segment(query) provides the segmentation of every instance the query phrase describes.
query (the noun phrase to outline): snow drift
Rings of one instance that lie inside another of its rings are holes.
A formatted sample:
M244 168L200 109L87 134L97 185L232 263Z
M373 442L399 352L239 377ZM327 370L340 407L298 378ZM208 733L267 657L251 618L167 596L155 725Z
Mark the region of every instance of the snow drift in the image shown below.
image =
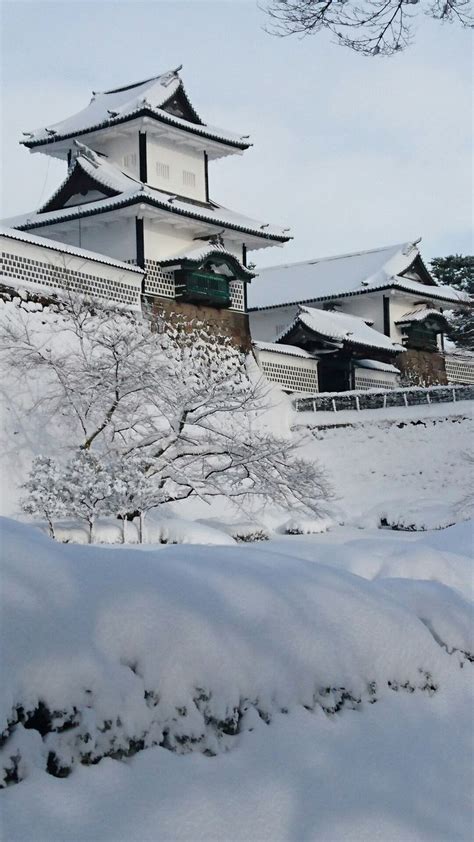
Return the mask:
M341 547L334 541L334 565L318 563L319 548L307 538L285 538L278 544L219 546L170 546L155 550L115 549L57 544L30 527L3 520L2 607L4 638L0 711L3 735L2 764L6 783L23 779L35 766L63 776L78 762L90 764L105 756L120 758L156 744L180 753L194 750L213 755L231 747L239 734L294 709L322 710L331 715L347 708L363 711L374 702L384 704L394 691L416 695L442 693L456 681L464 682L473 648L471 606L459 589L399 577L371 581L336 567ZM328 540L327 554L333 541L331 533L316 540ZM306 547L306 561L293 548ZM431 548L435 571L438 552ZM416 557L411 576L417 577Z

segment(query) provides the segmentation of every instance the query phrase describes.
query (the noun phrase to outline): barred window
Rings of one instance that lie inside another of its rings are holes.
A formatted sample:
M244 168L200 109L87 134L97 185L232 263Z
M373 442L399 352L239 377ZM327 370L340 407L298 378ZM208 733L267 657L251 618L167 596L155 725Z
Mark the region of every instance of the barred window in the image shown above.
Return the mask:
M135 153L131 153L124 156L123 161L124 167L130 169L134 169L136 166L137 161L137 157Z
M156 173L159 177L164 179L169 180L170 176L170 165L159 161L156 164Z
M196 183L196 177L194 172L183 170L183 184L188 187L195 187Z

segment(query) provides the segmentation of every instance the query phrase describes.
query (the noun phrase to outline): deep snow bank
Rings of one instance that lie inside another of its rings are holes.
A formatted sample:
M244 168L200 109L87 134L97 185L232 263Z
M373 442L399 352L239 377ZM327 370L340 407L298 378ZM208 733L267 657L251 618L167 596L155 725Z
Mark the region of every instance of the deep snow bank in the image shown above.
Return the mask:
M463 652L472 653L470 605L461 593L441 584L434 590L405 578L369 581L336 566L341 547L331 535L315 537L311 557L307 538L294 545L306 547L306 561L293 551L290 537L277 546L178 546L155 550L111 549L56 544L33 529L12 521L3 521L2 612L4 637L0 713L5 742L2 753L7 782L25 777L36 765L62 775L78 760L89 764L104 756L120 757L157 744L182 753L191 750L215 754L232 746L237 737L262 720L269 723L278 713L302 707L334 713L347 708L363 710L372 702L383 704L396 691L416 696L443 693L456 683L461 687L470 666ZM322 540L334 549L334 565L318 563Z

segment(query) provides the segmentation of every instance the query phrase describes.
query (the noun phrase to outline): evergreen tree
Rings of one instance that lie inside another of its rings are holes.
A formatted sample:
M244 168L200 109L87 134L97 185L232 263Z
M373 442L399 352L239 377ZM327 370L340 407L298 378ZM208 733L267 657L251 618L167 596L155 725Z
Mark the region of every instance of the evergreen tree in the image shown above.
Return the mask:
M440 283L448 285L460 290L470 296L474 296L474 255L452 255L445 257L433 258L431 262L431 272ZM454 309L451 314L447 314L450 325L449 338L461 348L474 351L474 313L472 307L466 306Z

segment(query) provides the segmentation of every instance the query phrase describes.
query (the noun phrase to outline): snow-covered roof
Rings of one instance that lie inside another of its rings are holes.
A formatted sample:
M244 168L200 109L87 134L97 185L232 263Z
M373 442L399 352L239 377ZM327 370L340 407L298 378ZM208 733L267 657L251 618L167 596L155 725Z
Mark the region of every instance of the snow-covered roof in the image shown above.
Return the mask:
M317 334L331 341L340 342L346 342L367 347L372 347L395 353L404 350L402 345L394 342L388 337L373 328L363 319L349 314L323 310L301 306L293 322L279 335L278 340L283 340L294 328L300 324Z
M230 261L232 263L237 264L238 268L242 274L248 276L249 281L256 274L245 267L242 262L221 243L212 241L203 243L193 249L185 248L177 252L171 257L160 261L161 266L171 266L178 265L185 262L188 263L200 264L211 257L217 260L221 259Z
M443 314L439 311L435 309L426 307L427 308L422 308L411 311L403 315L403 316L396 320L395 324L402 325L407 323L422 322L431 317L446 320Z
M82 144L78 144L80 151L73 170L44 207L48 205L72 177L78 167L98 184L109 190L113 190L117 195L108 197L104 199L44 212L38 211L8 220L9 224L16 228L27 230L68 220L106 212L137 203L147 203L172 215L179 215L194 219L223 228L237 230L265 240L280 242L286 242L290 237L285 233L288 229L262 222L230 210L214 202L204 203L167 193L138 181L102 156L89 149Z
M303 349L293 345L282 344L259 341L255 341L251 344L258 350L279 353L304 358L316 359L313 354Z
M394 365L370 359L357 359L357 367L387 372L392 373L399 375L401 371Z
M135 274L144 275L144 270L137 266L120 261L99 253L84 249L40 236L36 236L26 232L0 225L0 237L2 237L27 243L46 249L68 254L74 256L119 268Z
M367 251L352 253L259 269L259 280L249 295L249 309L263 309L297 303L303 303L375 291L390 287L434 298L451 301L458 301L464 298L461 292L450 287L437 285L421 262L416 240ZM416 259L433 285L400 276L409 270Z
M251 145L246 137L206 124L200 118L189 101L179 74L180 67L154 77L118 88L101 92L93 92L90 103L79 112L60 122L28 132L24 132L25 139L20 141L29 148L52 143L119 124L146 113L159 121L218 142L244 150ZM193 120L184 119L165 109L170 100L179 93L184 97Z

